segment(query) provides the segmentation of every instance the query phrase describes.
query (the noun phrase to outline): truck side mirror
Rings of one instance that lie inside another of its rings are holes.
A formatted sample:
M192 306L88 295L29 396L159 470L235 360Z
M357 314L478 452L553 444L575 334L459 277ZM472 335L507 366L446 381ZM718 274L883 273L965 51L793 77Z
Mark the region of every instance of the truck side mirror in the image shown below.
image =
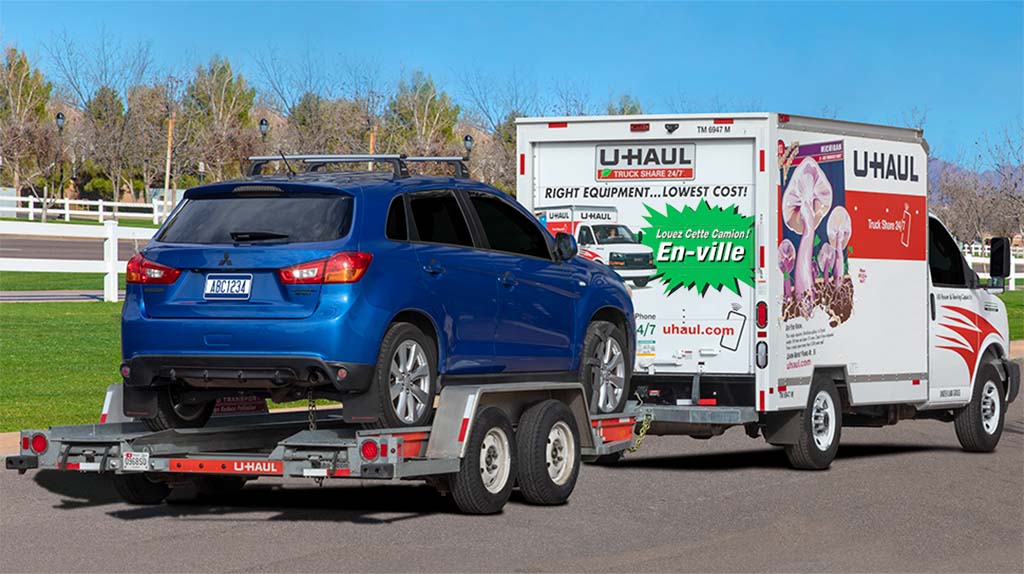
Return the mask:
M642 230L638 230L636 233L638 243L643 241L643 232Z
M556 260L561 261L566 261L571 259L577 255L578 251L578 246L575 238L570 234L563 232L558 232L555 237L555 252Z
M990 276L989 287L1004 287L1006 278L1010 276L1011 255L1010 250L1010 240L1006 237L993 237L990 242L990 257L989 268Z

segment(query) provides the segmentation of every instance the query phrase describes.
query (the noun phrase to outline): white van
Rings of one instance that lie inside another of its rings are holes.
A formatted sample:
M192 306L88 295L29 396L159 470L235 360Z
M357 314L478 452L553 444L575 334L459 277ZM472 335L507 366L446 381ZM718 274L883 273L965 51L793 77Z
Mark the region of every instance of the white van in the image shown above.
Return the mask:
M617 209L613 206L585 206L562 205L541 207L535 211L536 218L554 235L559 232L568 233L576 238L582 257L610 266L624 279L631 281L636 287L645 287L655 274L652 249L640 242L640 237L625 225L619 222Z
M928 214L927 150L922 131L771 113L528 118L518 120L518 200L537 214L563 207L616 209L617 219L651 249L656 270L650 284L633 289L637 328L633 387L646 404L679 408L652 422L650 432L712 436L737 423L774 444L784 444L795 467L824 468L833 458L842 426L883 426L907 417L954 421L962 445L969 450L991 450L999 439L1007 405L1019 391L1019 367L1008 360L1009 339L1006 308L991 292L1000 290L1010 264L1006 239L993 239L992 286L983 287L941 222Z

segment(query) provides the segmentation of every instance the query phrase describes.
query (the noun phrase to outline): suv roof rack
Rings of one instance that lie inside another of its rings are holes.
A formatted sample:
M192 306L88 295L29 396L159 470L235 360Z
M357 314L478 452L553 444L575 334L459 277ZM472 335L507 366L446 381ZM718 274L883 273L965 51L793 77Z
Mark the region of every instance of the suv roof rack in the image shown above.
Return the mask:
M249 158L250 163L249 176L261 175L263 166L270 162L283 160L301 162L306 166L306 172L315 172L325 165L343 163L372 163L376 162L389 163L392 167L394 179L409 177L407 162L420 163L434 162L447 164L454 167L456 178L469 178L468 167L464 163L468 158L456 156L434 156L408 157L402 154L300 154L298 155L279 155L253 156ZM368 169L367 173L374 173Z

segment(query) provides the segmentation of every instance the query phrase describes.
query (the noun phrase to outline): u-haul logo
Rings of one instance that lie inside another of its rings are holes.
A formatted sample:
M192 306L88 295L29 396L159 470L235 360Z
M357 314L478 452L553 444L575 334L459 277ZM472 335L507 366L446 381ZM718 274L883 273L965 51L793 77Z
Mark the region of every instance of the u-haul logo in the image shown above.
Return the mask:
M614 180L685 180L694 179L694 166L695 144L685 144L610 145L596 145L596 177L597 181Z
M280 463L275 461L234 461L232 468L233 472L260 474L281 474Z
M571 211L567 210L548 210L541 213L546 217L548 221L571 221L572 217L571 215Z
M614 211L585 211L581 210L579 213L579 218L581 222L588 222L592 221L601 222L614 222L616 218Z

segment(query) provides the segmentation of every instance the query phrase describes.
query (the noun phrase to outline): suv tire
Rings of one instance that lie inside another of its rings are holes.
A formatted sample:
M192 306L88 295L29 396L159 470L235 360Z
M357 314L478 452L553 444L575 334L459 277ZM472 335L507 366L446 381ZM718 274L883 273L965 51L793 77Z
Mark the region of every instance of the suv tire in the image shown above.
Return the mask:
M178 385L171 384L157 389L157 413L155 417L143 420L151 430L156 431L179 428L199 428L205 426L212 414L215 406L215 401L208 401L204 403L184 404L178 398Z
M386 332L381 344L375 368L371 392L377 393L381 413L375 425L383 428L423 426L429 424L434 411L434 399L437 389L437 356L434 342L416 326L410 323L400 322L391 325Z
M629 395L632 362L629 358L627 340L621 329L611 322L598 320L591 322L587 329L582 347L579 376L587 395L590 412L597 414L604 414L622 412Z

